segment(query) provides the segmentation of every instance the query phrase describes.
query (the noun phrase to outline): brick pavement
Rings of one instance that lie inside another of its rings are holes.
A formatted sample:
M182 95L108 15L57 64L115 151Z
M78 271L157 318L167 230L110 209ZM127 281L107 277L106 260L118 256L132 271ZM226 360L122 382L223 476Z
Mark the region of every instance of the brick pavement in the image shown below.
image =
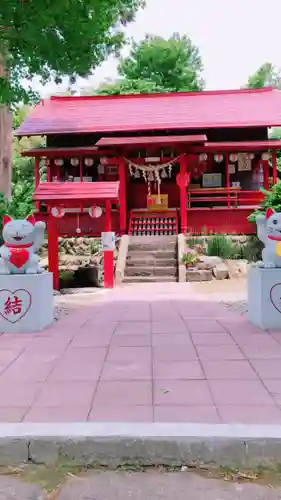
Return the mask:
M5 334L0 335L0 422L124 421L131 422L202 422L215 423L228 422L281 424L281 332L265 332L249 324L246 318L231 312L210 296L195 295L189 284L170 284L125 286L103 295L93 304L70 314L42 333L17 335Z

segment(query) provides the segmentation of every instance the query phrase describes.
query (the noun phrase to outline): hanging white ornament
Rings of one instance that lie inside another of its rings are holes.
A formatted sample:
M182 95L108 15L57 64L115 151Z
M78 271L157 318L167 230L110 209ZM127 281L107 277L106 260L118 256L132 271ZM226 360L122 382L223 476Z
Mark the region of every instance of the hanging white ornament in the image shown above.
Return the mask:
M162 168L161 174L161 178L164 179L168 177L165 167L163 170Z
M89 208L89 213L90 217L94 218L98 218L101 217L102 213L102 208L99 206L94 205L90 207Z
M140 178L140 173L138 168L137 170L136 168L134 177L136 178Z
M129 163L129 172L131 177L135 176L134 175L134 173L131 165Z
M256 157L255 156L252 152L250 155L249 153L249 159L252 160Z
M208 157L209 156L205 153L201 153L199 156L199 162L202 163L207 161Z
M263 161L268 161L270 158L270 154L266 152L263 152L261 156Z
M238 160L238 154L230 154L229 157L229 161L232 163L236 163Z
M154 177L153 172L149 172L148 176L148 180L149 182L153 182L154 181Z
M147 182L147 176L145 171L143 170L142 169L142 174L145 182Z
M99 164L97 168L97 171L99 175L103 175L105 171L104 165L100 164Z
M51 213L53 217L60 218L61 218L65 215L65 211L64 208L60 207L52 207L51 209Z
M92 158L85 158L84 162L87 167L89 167L93 165L94 161Z
M171 163L168 167L169 177L170 179L171 177L172 167Z
M45 166L49 166L50 164L50 159L49 158L45 158L44 160L44 164Z
M217 154L214 156L215 162L220 163L223 161L223 155L221 154Z
M100 163L103 165L107 165L108 161L107 157L101 157L100 159Z
M60 159L58 158L54 160L54 164L57 166L62 166L64 162L63 159Z
M79 159L77 158L71 158L70 161L71 165L74 166L78 166L79 164Z

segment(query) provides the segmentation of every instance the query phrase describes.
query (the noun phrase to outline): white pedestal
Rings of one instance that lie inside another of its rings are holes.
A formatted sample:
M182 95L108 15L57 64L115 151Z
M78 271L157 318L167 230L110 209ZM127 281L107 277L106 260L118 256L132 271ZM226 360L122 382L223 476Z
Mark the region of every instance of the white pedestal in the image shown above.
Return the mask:
M53 277L52 273L42 273L44 274L6 275L0 275L0 332L9 333L21 333L38 332L42 330L52 323L54 318L53 309Z
M248 276L248 317L250 322L263 329L281 330L281 268L267 269L255 267L251 267Z

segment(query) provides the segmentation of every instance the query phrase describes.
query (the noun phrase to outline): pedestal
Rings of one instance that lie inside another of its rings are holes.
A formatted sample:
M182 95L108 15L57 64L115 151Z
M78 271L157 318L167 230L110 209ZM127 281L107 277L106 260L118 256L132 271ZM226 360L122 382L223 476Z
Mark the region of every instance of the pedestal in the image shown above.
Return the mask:
M42 330L52 323L54 318L53 309L53 277L52 273L42 273L44 274L8 275L0 275L0 332L9 333L27 333L38 332Z
M248 276L248 317L250 322L263 329L281 330L281 268L267 269L255 267L251 267Z

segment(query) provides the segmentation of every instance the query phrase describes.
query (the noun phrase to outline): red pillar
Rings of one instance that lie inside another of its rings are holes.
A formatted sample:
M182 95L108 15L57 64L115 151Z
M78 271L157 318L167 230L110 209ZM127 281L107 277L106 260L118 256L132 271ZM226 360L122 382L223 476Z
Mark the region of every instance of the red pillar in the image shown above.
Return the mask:
M231 207L230 192L230 182L229 165L229 158L228 153L226 153L225 158L226 177L227 197L227 201L228 207L229 209Z
M181 232L184 233L187 231L187 212L186 191L186 186L185 177L187 166L187 156L183 154L180 158L180 181L181 179L180 186L180 208L181 228Z
M107 288L113 288L114 286L114 250L105 250L104 253L104 287ZM106 202L105 221L105 232L111 232L111 203L108 199Z
M272 161L273 177L273 185L277 184L277 166L276 151L273 151L272 154Z
M35 189L36 189L40 182L40 158L36 157L35 160ZM40 206L40 202L38 201L35 202L36 210L38 210L39 212Z
M263 166L264 184L264 188L267 190L269 190L270 186L269 183L269 164L268 160L263 160Z
M49 271L53 273L53 286L55 290L59 290L59 254L58 235L56 227L56 222L55 217L53 217L51 213L49 213L48 220L48 255Z
M126 170L125 161L123 158L119 158L119 173L120 189L119 193L120 203L120 231L121 235L126 233L127 227L127 210L126 189Z

